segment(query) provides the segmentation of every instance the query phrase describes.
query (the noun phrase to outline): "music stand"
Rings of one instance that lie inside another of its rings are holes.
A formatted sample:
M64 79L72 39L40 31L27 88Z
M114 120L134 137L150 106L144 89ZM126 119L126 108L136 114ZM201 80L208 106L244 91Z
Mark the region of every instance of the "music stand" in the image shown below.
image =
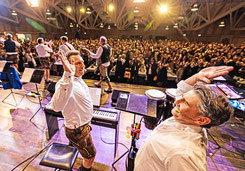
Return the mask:
M22 97L19 103L23 100L24 97L23 94L17 93L12 91L14 90L11 89L21 89L22 87L22 82L21 84L19 76L14 67L11 67L12 62L10 61L0 61L0 78L2 86L4 90L6 89L10 89L11 92L2 100L2 102L8 104L12 106L17 107L18 105L15 98L14 94L22 95ZM14 105L10 103L4 101L12 94L13 98L15 102L15 105Z
M133 124L135 124L136 116L137 115L154 118L160 118L163 112L164 105L165 101L162 99L157 99L149 98L145 95L141 95L127 92L119 92L116 108L117 109L125 111L134 114L134 117ZM128 150L122 155L114 162L113 162L112 166L113 168L115 163L116 163L124 156L128 153L128 158L130 158L130 161L128 161L128 171L129 171L133 170L134 166L134 158L137 152L135 136L133 136L131 142L131 146L129 150Z
M41 99L38 88L37 84L40 84L44 75L44 70L31 68L25 68L23 75L21 79L21 81L26 83L30 82L31 83L35 83L35 85L37 93L35 93L34 97L38 97L40 107L39 108L30 119L29 121L31 122L31 121L34 117L39 111L40 110L42 109L43 111L42 102L41 104Z

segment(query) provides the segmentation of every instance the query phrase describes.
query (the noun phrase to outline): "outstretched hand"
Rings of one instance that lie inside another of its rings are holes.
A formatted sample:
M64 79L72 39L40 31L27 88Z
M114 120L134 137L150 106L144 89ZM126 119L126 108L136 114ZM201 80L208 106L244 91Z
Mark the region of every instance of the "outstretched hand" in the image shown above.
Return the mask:
M66 56L65 56L63 51L59 51L59 58L60 58L63 65L64 71L71 73L74 73L75 71L75 63L74 59L71 59L71 63L67 60Z
M210 83L213 78L224 75L228 74L229 72L233 70L233 67L231 66L219 66L215 67L210 67L202 69L198 74L197 72L196 78L197 76L197 81L203 81L207 83Z

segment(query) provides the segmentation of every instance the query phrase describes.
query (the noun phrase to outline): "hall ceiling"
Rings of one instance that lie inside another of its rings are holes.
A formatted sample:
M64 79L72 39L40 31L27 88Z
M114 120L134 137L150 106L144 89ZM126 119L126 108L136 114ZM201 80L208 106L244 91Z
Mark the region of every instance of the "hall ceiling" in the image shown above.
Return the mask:
M53 27L61 29L64 28L68 28L71 22L76 28L76 25L83 28L93 30L107 29L107 26L115 27L119 30L126 30L134 27L134 25L137 21L139 27L152 30L155 30L160 27L172 26L177 22L179 31L194 30L199 30L215 22L225 18L229 21L230 30L245 30L245 0L163 0L165 1L157 0L147 0L143 3L134 3L133 0L39 0L40 4L39 7L31 7L27 5L26 0L0 0L0 19L15 23L20 23L20 16L24 16ZM167 4L169 9L168 14L160 14L158 9L161 3ZM190 11L191 7L195 3L199 3L199 10L195 12ZM91 10L91 14L81 13L80 9L82 6ZM113 12L108 11L108 6L110 3L114 4L115 8ZM46 11L48 8L52 14L51 16L47 16ZM68 14L67 9L68 6L72 8L72 12ZM11 15L13 9L19 15L15 16ZM137 13L133 13L136 6L140 12ZM103 22L104 28L99 27Z

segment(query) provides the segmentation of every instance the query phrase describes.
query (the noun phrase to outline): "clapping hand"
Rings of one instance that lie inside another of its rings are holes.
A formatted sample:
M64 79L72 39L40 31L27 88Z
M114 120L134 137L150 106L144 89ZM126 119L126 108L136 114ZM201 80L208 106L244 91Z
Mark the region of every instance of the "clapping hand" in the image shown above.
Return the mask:
M61 49L59 52L59 58L60 58L63 65L64 71L71 73L74 73L75 71L75 63L74 59L71 59L71 63L69 62L64 54L64 53Z

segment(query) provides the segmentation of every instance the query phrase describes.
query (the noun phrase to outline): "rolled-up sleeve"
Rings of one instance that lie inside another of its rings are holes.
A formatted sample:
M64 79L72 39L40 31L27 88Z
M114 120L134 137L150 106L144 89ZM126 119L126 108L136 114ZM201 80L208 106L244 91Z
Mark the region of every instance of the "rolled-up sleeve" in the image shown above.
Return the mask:
M66 105L71 95L73 87L73 81L74 73L64 72L63 79L64 80L59 81L56 86L55 89L56 90L52 98L51 102L51 106L54 111L59 112L57 111L62 111Z
M101 48L100 46L96 52L96 54L90 51L89 52L90 56L95 59L100 58L102 54L103 50L102 46Z
M182 95L187 92L193 89L193 86L190 85L184 82L186 81L183 80L181 81L177 84L176 96L176 100L179 100L177 99L181 98Z

